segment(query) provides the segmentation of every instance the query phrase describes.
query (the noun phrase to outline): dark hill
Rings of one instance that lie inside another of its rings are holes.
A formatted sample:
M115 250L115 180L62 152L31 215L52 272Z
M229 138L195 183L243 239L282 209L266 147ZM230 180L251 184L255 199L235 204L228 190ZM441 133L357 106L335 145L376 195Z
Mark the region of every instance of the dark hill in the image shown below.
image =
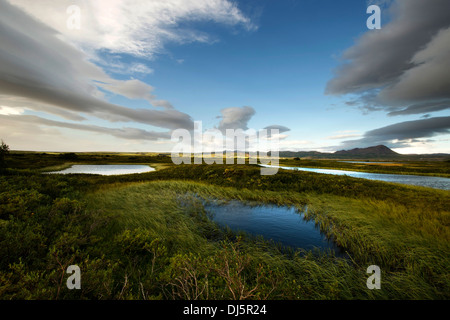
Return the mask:
M338 150L340 151L325 153L327 152L309 151L280 151L278 156L289 158L316 159L356 160L358 159L363 160L440 160L450 160L450 154L400 154L383 145L379 145L365 148L356 148L348 150Z
M349 150L340 150L335 152L334 155L345 156L356 156L375 157L396 156L400 155L389 148L383 145L377 145L379 146L375 146L364 148L357 148Z
M290 151L282 151L279 153L281 157L296 157L314 159L400 159L404 158L404 156L391 150L391 149L383 145L374 146L365 148L356 148L349 150L340 150L333 153L325 153L314 151L300 151L296 152Z

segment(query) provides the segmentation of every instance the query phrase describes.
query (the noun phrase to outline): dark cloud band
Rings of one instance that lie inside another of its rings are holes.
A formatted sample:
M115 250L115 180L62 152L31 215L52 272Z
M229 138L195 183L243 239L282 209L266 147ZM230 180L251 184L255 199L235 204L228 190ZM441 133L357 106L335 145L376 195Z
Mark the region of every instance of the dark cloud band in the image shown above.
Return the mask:
M391 147L404 147L409 145L409 143L418 141L422 138L428 138L443 134L450 134L450 117L435 117L432 118L402 122L376 129L367 131L361 139L344 141L341 145L348 149L356 147L367 147L377 145L385 145Z
M185 128L193 128L193 121L189 115L176 110L162 100L155 100L157 104L166 106L165 110L143 109L134 109L114 104L107 101L102 97L103 93L99 88L133 98L147 98L151 101L154 97L150 93L151 87L137 80L123 81L110 78L101 68L88 61L87 57L79 50L56 37L56 31L35 20L4 0L0 0L0 94L7 97L15 97L41 103L36 104L35 108L40 105L49 105L72 113L72 118L81 113L87 114L111 121L118 121L137 122L168 129Z
M450 35L450 1L444 0L396 0L390 7L392 20L380 30L371 30L362 35L353 46L345 51L342 57L344 63L335 71L335 77L328 82L325 93L338 95L353 94L361 95L357 101L364 110L387 110L392 115L425 113L447 109L448 103L436 105L437 100L441 101L450 99ZM430 108L430 104L434 104L434 108ZM366 100L370 96L370 101Z

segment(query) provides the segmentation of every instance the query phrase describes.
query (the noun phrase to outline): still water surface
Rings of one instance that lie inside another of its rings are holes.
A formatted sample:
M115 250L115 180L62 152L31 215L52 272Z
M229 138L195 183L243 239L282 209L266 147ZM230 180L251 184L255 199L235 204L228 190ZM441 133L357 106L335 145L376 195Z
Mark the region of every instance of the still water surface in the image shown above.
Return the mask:
M60 171L56 171L48 172L46 173L59 174L64 174L79 173L88 174L111 175L118 175L125 174L142 173L156 170L148 165L74 165L69 168Z
M377 180L381 181L398 183L411 185L429 187L433 188L446 190L450 190L450 179L448 178L432 176L408 175L394 174L388 174L374 173L351 171L331 169L310 168L300 167L289 167L281 166L278 168L289 170L307 171L312 172L327 174L340 175L346 175L351 177L368 179L371 180ZM269 165L260 165L264 166L271 167Z
M234 200L226 203L209 203L204 205L205 209L216 223L223 227L227 226L232 230L236 232L241 231L257 236L261 236L265 239L278 242L285 246L310 250L317 248L321 250L330 250L334 251L336 256L344 256L343 251L324 235L315 224L314 220L306 221L302 212L293 207L269 205L253 205L245 204L239 201Z

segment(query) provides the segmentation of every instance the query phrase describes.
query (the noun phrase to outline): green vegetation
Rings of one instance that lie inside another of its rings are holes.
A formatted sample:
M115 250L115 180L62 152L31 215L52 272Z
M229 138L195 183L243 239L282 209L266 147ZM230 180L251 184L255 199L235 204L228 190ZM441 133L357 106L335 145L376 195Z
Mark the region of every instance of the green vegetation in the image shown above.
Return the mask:
M450 281L448 267L450 260L450 199L448 191L406 186L339 176L280 170L275 176L260 176L260 167L248 165L188 165L172 166L169 158L157 155L77 154L69 159L58 154L10 153L7 157L8 168L0 177L0 299L449 299ZM262 239L237 234L219 227L208 218L201 201L212 198L248 201L307 207L306 218L315 220L322 230L349 253L350 259L339 258L328 252L287 250ZM48 175L40 173L43 168L62 166L72 163L158 163L160 171L122 176L74 175ZM64 272L70 264L77 264L82 271L81 290L68 290L65 283L69 275ZM367 267L373 264L380 266L382 272L381 290L370 290L366 288Z
M171 166L170 155L163 155L152 153L104 153L100 152L92 153L58 153L54 152L50 153L44 152L29 152L11 151L8 156L9 162L8 167L12 169L51 171L64 169L74 164L151 164L152 166L159 165Z
M44 171L48 171L61 170L75 164L149 164L162 168L173 166L169 154L143 153L104 153L100 152L92 153L45 153L10 151L8 155L9 162L8 166L13 169L38 169ZM341 160L314 160L302 159L298 158L280 158L280 166L290 166L334 169L380 173L423 175L450 177L450 161L414 161L410 160L396 161L390 161L385 164L373 163L367 164L342 162Z
M0 147L0 171L3 170L6 166L6 164L5 159L9 152L9 146L4 143L2 139Z

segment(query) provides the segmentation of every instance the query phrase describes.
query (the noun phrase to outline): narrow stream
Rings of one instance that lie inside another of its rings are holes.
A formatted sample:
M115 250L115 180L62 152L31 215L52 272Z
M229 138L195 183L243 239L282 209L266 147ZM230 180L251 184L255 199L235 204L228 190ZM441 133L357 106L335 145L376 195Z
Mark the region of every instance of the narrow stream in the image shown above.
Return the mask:
M435 189L450 190L450 178L431 176L410 175L396 174L389 174L375 173L352 171L332 169L311 168L301 167L293 167L279 166L280 169L300 171L305 171L312 172L335 175L346 175L351 177L390 182L435 188ZM262 166L271 167L270 165L260 165Z

